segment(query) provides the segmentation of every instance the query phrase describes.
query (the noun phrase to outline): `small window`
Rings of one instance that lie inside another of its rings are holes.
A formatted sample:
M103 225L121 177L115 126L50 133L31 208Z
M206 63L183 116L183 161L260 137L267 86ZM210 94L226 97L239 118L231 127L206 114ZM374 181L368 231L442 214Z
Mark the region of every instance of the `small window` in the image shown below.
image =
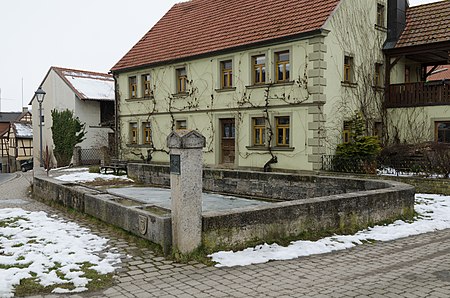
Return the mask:
M143 132L143 143L146 144L151 144L151 126L150 122L146 122L142 124Z
M258 118L252 118L253 134L253 146L264 146L266 143L266 124L265 118L261 117L256 117Z
M289 51L285 51L281 52L275 53L276 63L276 82L285 82L289 81L290 77L290 58Z
M253 84L257 85L258 84L264 84L266 81L266 59L265 55L260 55L252 57L253 71Z
M132 98L137 98L137 77L135 76L131 77L129 77L129 97Z
M344 121L343 128L342 136L343 138L343 143L349 143L351 139L351 132L352 122L350 121Z
M142 76L142 93L144 97L151 97L152 93L151 92L151 78L150 74L145 74L143 75Z
M182 130L187 129L187 121L185 120L178 120L177 119L176 124L175 126L177 130Z
M137 123L130 123L130 143L133 144L137 144L138 132L138 128Z
M289 140L290 134L290 117L286 116L282 116L284 117L277 117L275 118L276 122L276 145L279 146L289 146L290 144L290 138Z
M382 138L382 131L383 127L382 122L378 121L374 123L373 134L373 136L376 136L380 141Z
M376 22L377 26L381 27L385 27L385 6L382 4L377 4L377 20Z
M435 138L436 142L445 143L450 143L450 121L446 122L436 122L435 125L436 125Z
M375 63L375 69L374 82L374 86L377 87L381 87L382 85L382 80L381 76L382 72L382 64L379 63Z
M232 77L233 75L232 64L232 60L228 60L226 61L222 61L221 64L221 88L231 88L233 85L233 81Z
M177 92L180 93L186 93L187 91L187 75L186 68L180 68L176 70L177 78Z
M349 56L345 56L344 59L344 78L343 78L345 83L351 83L353 79L352 76L353 62L353 58Z
M405 66L405 70L404 79L405 83L409 83L411 82L410 75L410 68L409 66Z

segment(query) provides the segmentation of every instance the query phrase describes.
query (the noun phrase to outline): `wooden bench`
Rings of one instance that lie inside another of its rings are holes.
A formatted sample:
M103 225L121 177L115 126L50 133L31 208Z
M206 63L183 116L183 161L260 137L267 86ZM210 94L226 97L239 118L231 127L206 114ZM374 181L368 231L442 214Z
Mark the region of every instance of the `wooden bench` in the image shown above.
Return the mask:
M100 167L100 172L104 171L104 174L108 174L108 170L112 170L114 175L119 175L122 171L126 173L124 174L127 174L127 162L125 161L113 160L110 165L105 165Z

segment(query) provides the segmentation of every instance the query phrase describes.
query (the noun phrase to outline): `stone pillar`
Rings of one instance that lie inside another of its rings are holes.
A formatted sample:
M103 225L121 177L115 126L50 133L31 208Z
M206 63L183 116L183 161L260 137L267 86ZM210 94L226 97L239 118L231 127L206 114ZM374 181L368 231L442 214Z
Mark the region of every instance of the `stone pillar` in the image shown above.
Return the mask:
M323 109L326 101L326 97L325 90L327 83L325 76L325 72L327 69L327 64L325 60L325 55L327 52L327 47L325 43L325 39L326 33L322 36L315 37L309 41L313 52L309 54L309 64L312 68L308 72L308 89L312 100L316 105L309 106L308 111L309 118L308 127L309 132L308 145L309 149L308 160L312 165L312 170L320 170L322 163L322 156L326 154L324 145L325 133L324 125L326 120L326 116Z
M202 180L203 158L202 148L206 146L206 141L205 137L196 131L190 130L179 130L171 133L167 138L167 143L170 150L170 173L171 195L172 235L172 248L174 252L179 252L182 254L188 254L194 252L201 244L202 220Z
M81 165L81 147L77 146L75 148L74 146L72 161L74 167L77 167Z

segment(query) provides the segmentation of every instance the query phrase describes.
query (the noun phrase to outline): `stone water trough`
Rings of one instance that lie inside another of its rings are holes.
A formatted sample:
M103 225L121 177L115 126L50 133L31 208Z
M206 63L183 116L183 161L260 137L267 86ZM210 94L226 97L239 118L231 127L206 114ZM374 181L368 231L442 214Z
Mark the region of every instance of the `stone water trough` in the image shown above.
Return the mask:
M202 210L202 246L209 252L225 249L240 249L260 243L270 243L283 240L310 239L335 233L348 233L374 225L390 222L399 219L411 219L414 214L414 188L406 184L390 181L344 178L324 176L215 169L204 168L203 173L203 191L263 201L266 203L229 209L215 210ZM146 202L81 185L59 181L45 176L35 175L34 180L33 194L36 199L46 202L55 203L85 213L151 241L161 246L166 254L172 253L171 210L163 205ZM167 188L170 184L169 166L148 164L128 163L128 176L137 183L149 186Z

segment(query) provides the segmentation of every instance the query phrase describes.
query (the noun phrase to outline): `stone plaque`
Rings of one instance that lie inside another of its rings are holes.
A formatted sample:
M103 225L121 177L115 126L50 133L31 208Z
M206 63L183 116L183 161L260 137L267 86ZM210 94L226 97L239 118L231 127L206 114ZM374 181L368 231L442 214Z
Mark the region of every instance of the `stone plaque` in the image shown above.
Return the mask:
M148 218L145 216L139 215L139 230L142 235L145 235L147 231L148 222Z
M180 175L181 173L181 160L180 155L176 155L172 154L170 156L170 172L171 174Z

